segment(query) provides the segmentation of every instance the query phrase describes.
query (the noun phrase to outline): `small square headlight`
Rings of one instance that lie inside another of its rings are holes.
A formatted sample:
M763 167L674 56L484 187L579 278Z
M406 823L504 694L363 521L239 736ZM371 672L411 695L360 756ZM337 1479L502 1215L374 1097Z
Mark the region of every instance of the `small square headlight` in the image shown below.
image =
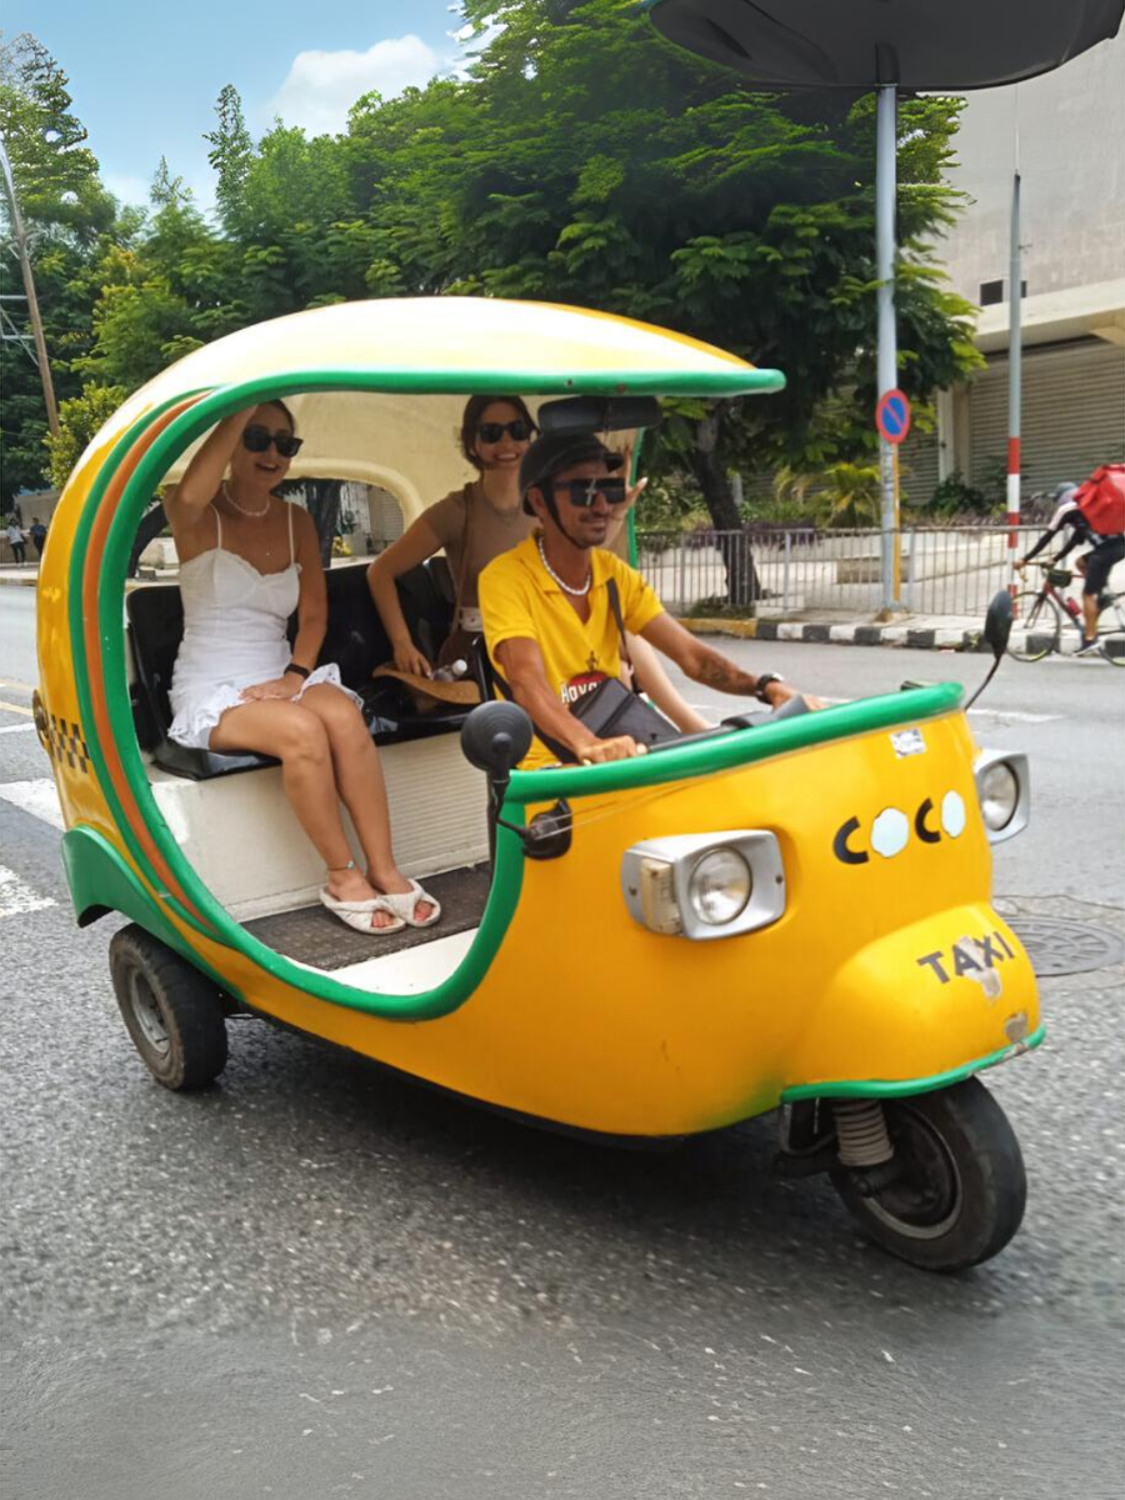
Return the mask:
M681 835L646 841L627 850L622 858L622 887L626 905L633 918L651 931L702 940L744 934L771 924L781 916L786 906L785 876L778 841L772 833L759 830L737 830L699 835Z

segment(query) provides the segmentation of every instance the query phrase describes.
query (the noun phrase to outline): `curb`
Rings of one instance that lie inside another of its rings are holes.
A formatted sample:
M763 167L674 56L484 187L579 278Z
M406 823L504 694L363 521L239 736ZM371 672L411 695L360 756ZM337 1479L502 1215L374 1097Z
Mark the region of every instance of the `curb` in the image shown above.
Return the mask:
M913 628L902 625L881 626L863 623L833 624L822 622L801 623L770 620L735 620L720 618L677 617L679 623L691 633L699 635L720 635L768 641L800 641L813 643L946 650L965 652L988 651L979 631L948 627Z
M33 588L37 587L38 579L37 574L30 574L23 576L6 576L0 575L0 586Z

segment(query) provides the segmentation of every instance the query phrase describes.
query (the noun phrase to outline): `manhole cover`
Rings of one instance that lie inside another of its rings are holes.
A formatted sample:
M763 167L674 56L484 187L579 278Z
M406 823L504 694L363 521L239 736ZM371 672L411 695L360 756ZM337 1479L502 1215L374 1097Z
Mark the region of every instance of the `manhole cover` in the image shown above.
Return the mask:
M1117 935L1102 928L1066 919L1035 916L1024 916L1010 919L1010 925L1026 948L1036 974L1042 977L1067 975L1098 970L1119 963L1125 956L1125 944Z

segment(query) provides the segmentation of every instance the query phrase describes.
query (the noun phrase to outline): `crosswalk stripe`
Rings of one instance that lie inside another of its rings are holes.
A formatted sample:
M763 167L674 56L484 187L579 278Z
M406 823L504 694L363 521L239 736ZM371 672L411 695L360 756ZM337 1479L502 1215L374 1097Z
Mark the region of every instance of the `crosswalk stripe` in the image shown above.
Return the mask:
M66 829L54 781L50 778L39 778L34 780L0 783L0 797L22 810L60 830Z
M27 716L33 718L33 712L30 708L0 700L0 710Z
M0 726L0 734L25 733L34 732L36 727L33 723L19 723L19 724Z
M56 906L57 902L53 898L40 895L24 882L10 869L0 866L0 919Z

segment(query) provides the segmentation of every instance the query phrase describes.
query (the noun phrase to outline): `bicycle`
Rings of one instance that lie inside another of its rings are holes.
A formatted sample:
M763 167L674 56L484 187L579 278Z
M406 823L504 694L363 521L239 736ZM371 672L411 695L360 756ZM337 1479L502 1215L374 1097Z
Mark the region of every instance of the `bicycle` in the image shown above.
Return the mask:
M1045 576L1039 589L1019 591L1013 600L1014 628L1007 652L1017 660L1025 662L1039 661L1052 653L1061 651L1062 628L1064 620L1077 631L1080 643L1085 638L1081 608L1076 600L1060 592L1070 585L1074 576L1072 570L1058 567L1049 562L1037 564ZM1097 636L1100 655L1116 666L1125 667L1125 606L1122 597L1107 588L1100 593Z

